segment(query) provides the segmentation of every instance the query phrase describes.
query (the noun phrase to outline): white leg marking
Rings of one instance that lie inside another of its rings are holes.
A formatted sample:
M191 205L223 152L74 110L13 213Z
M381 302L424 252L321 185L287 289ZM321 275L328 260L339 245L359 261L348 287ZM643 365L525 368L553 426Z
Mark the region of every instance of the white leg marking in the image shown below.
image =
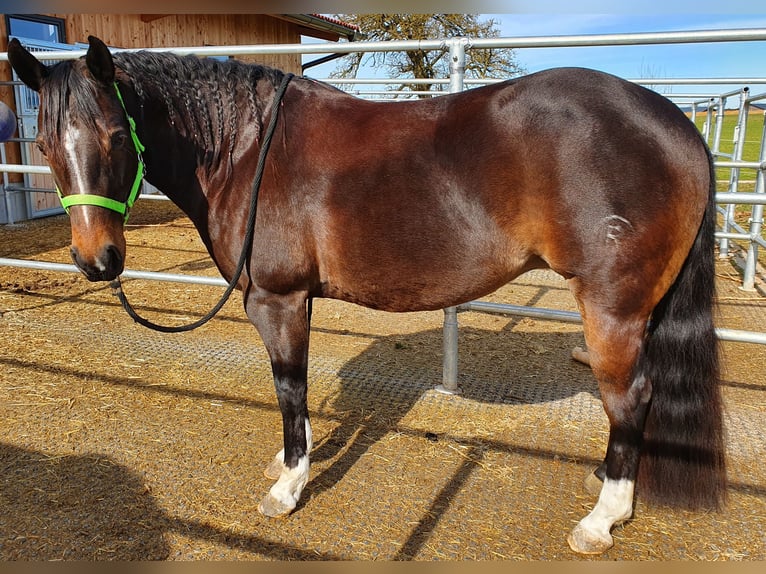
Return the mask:
M308 481L310 462L308 455L300 458L295 468L291 469L284 467L277 482L270 488L270 495L279 502L282 507L291 510L296 507L302 491Z
M305 430L307 447L306 450L307 454L310 453L313 448L313 439L312 428L308 417L305 421Z
M568 541L574 551L584 553L602 553L613 545L613 541L610 531L613 526L626 520L632 515L632 510L634 490L634 481L625 479L615 480L606 478L596 505L589 515L582 519L570 535Z
M284 448L279 452L267 470L266 476L270 476L269 471L276 467L281 469L277 481L271 488L268 495L261 504L259 508L261 512L269 516L278 516L288 514L295 508L309 477L310 461L309 453L313 447L313 437L310 423L307 418L305 422L307 454L299 459L297 466L290 470L284 463Z
M277 480L280 476L284 468L284 451L282 448L267 466L264 470L264 475L268 478L273 480Z

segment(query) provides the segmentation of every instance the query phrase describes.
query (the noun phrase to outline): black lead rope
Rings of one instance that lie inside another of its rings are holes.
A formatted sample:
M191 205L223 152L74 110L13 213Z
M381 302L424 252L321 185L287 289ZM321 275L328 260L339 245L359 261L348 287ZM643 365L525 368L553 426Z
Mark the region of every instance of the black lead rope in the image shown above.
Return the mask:
M212 319L220 310L228 300L238 283L250 254L254 235L258 197L267 155L276 126L281 102L293 74L286 74L274 96L270 121L262 143L250 200L248 220L241 254L235 271L223 295L216 305L204 316L193 323L177 326L169 326L159 325L138 315L127 299L122 287L119 276L111 282L114 295L118 297L124 309L133 320L143 326L160 332L171 333L179 333L193 330L203 325Z

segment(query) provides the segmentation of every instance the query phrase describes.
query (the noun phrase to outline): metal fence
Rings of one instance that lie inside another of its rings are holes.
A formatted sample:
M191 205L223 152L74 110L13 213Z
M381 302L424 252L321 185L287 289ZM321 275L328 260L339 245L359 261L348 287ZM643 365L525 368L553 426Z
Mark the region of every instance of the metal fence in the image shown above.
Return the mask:
M652 86L663 85L681 86L695 84L709 86L733 84L743 86L738 91L704 96L689 96L692 119L696 119L701 109L706 114L702 132L715 156L717 168L729 168L731 173L727 191L717 194L716 202L727 207L718 207L723 217L723 226L718 235L723 256L728 255L731 240L747 242L747 252L742 289L754 289L759 246L766 246L761 234L763 207L766 202L766 124L762 132L759 158L755 161L743 161L742 156L747 129L748 113L755 102L766 99L766 93L754 96L749 95L749 85L766 85L766 77L737 78L639 79L634 82ZM766 41L766 29L741 29L737 30L707 30L676 32L477 39L463 38L385 42L366 42L314 44L229 46L217 46L174 48L169 50L181 54L194 54L202 56L228 56L287 53L298 54L338 54L343 53L424 50L445 50L449 58L449 78L430 80L407 79L406 83L416 85L420 83L438 84L447 89L440 93L453 93L461 91L467 86L500 80L472 80L464 78L466 58L469 51L493 48L523 48L619 46L724 42ZM444 310L444 356L442 389L449 392L457 391L458 310L472 310L579 323L579 313L474 301ZM738 124L735 130L734 152L730 154L720 152L723 121L727 100L736 96L740 98ZM125 270L124 277L168 281L189 282L225 286L224 279L184 275ZM0 258L0 265L22 267L61 272L78 272L74 266L47 262ZM725 329L718 329L717 334L722 340L766 344L766 333ZM3 152L0 169L5 175L4 185L8 188L7 173L49 173L48 167L6 164ZM748 229L744 229L734 220L735 205L753 206ZM756 170L754 192L740 192L740 170ZM74 51L53 51L40 54L40 59L61 60L82 57L84 50ZM390 84L393 80L379 79L335 80L346 85L371 85ZM391 95L390 91L367 90L365 96ZM675 100L684 99L681 94L669 96ZM149 48L150 51L166 51L166 48ZM7 60L6 53L0 53L0 61Z

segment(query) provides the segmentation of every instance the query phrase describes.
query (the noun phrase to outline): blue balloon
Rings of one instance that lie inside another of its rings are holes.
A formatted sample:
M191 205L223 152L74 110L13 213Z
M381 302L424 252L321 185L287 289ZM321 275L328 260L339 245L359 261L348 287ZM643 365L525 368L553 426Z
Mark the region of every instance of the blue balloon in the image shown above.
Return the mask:
M4 142L13 136L17 128L17 121L14 112L4 103L0 101L0 142Z

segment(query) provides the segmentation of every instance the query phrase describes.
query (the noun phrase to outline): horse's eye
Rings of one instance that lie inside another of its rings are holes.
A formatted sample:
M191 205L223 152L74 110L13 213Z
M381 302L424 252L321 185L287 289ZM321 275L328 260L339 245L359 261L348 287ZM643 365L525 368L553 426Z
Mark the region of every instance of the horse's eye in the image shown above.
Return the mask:
M115 133L111 137L111 141L112 149L119 149L124 148L128 140L128 136L124 131L120 131Z

